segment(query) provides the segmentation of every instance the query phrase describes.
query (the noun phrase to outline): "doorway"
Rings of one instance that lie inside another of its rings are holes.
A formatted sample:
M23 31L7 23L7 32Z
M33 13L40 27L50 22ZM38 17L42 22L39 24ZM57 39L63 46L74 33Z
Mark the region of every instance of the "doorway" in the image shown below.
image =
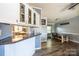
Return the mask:
M53 26L49 25L47 27L47 39L51 39L52 37L52 27Z

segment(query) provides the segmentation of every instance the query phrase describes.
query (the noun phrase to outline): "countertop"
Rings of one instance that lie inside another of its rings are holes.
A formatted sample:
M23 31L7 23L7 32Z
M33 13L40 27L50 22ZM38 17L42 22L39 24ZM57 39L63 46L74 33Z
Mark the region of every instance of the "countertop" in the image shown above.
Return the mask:
M31 35L20 40L13 42L12 41L12 37L11 36L4 39L0 40L0 45L3 45L16 43L24 40L29 40L27 39L37 36L42 34L40 32L39 34L33 35Z

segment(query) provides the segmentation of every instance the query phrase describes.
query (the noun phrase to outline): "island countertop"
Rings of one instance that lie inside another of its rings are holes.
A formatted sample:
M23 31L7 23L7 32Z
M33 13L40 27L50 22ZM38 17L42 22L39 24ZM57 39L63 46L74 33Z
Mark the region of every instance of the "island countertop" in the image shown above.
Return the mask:
M0 40L0 45L3 45L16 43L21 41L26 40L33 37L40 35L42 34L40 32L39 34L31 35L24 38L20 40L16 41L14 41L13 43L12 38L11 36L4 39Z

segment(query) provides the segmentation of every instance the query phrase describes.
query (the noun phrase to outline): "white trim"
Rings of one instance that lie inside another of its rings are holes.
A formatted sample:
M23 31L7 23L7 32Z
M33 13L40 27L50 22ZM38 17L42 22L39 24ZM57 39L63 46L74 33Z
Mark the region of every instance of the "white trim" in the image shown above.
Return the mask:
M69 40L76 43L79 43L78 41L74 40Z

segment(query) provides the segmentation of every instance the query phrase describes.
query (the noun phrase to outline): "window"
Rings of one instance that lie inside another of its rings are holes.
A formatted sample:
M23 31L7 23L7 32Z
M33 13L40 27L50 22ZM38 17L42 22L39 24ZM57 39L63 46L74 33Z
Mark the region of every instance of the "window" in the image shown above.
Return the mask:
M47 33L51 33L51 26L47 26Z

